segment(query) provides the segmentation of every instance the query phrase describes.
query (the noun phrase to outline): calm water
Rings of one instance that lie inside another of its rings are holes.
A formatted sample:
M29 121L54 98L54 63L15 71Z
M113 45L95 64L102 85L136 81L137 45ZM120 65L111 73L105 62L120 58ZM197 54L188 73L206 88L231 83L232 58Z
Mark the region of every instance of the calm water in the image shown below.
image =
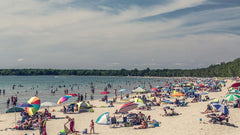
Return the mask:
M0 107L3 109L0 109L0 113L4 113L7 109L6 104L7 99L13 95L18 95L18 103L27 102L28 99L36 94L36 91L38 91L38 96L41 100L42 103L48 101L57 103L58 99L62 96L64 96L64 90L67 89L69 90L69 93L79 93L83 94L86 92L89 100L90 93L91 95L90 86L91 82L95 85L95 90L94 99L97 99L101 97L100 92L109 84L113 87L107 90L111 92L110 97L114 93L114 89L120 90L122 88L131 90L135 87L140 86L145 86L146 89L150 89L149 84L153 86L161 86L167 81L172 81L171 79L165 78L152 78L130 77L101 77L93 76L89 77L83 76L0 76L0 88L1 90L5 89L6 93L5 94L1 93L0 98ZM53 97L52 97L50 92L53 87L58 89ZM76 97L72 97L68 102L76 101L77 99ZM13 85L17 86L13 89ZM17 87L21 85L24 87ZM71 89L72 86L72 91Z

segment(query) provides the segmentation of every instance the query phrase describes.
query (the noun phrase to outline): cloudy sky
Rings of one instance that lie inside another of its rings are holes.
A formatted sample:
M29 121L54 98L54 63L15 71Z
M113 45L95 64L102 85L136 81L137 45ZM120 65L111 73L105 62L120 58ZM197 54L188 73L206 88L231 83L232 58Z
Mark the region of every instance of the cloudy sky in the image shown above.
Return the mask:
M119 69L123 68L130 69L136 68L143 69L148 67L152 69L161 68L176 68L183 69L207 67L211 64L230 61L240 57L240 0L0 0L0 60L1 61L0 68L46 68L69 69Z

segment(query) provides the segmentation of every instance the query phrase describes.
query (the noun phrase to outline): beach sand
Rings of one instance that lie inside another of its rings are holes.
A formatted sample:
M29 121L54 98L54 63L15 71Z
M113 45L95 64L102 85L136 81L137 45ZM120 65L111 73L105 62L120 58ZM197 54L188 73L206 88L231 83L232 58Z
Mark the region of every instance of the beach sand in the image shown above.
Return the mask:
M140 111L146 115L151 115L151 118L161 122L160 127L136 130L132 127L128 127L112 128L108 125L99 125L95 123L95 133L103 135L161 135L159 134L176 135L178 134L183 135L218 135L216 134L225 135L236 135L240 133L240 123L239 108L230 108L230 118L229 123L234 125L237 127L217 124L208 123L206 122L210 119L205 117L205 114L199 113L204 111L209 101L207 102L193 103L189 103L187 107L176 107L175 111L182 114L177 116L165 117L160 116L160 114L164 114L162 107L157 106L153 107L151 111ZM101 102L97 100L94 100L89 102L95 106L93 113L68 114L64 114L61 112L50 112L58 118L61 119L51 119L47 121L47 135L57 135L57 133L64 129L64 124L66 121L65 116L67 115L75 119L75 130L81 131L87 127L89 133L89 127L91 119L96 120L102 113L106 112L110 112L111 117L117 108L118 109L124 104L114 104L114 107L108 108L101 108L102 105L107 106L106 102ZM15 116L14 112L10 114L0 114L0 130L4 130L6 128L14 127ZM32 133L39 135L39 130L26 131L28 130L13 130L9 129L5 131L0 131L0 135L19 135L27 133L28 135ZM224 98L227 92L227 88L235 82L228 80L226 87L223 88L221 92L214 92L208 94L211 99L215 98L219 99ZM57 109L55 110L60 110L63 106L58 106L56 107L50 107L50 110ZM17 120L21 119L18 112L17 114ZM139 112L139 110L132 110L132 112ZM204 121L200 124L200 118Z

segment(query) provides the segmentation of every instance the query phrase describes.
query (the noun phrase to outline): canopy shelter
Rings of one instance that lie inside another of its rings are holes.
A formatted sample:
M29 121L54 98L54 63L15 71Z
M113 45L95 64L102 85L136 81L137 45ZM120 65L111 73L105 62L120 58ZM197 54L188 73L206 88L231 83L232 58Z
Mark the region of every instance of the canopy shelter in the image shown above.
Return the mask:
M140 87L139 87L134 90L132 90L132 92L137 93L144 93L148 91Z
M76 103L78 107L78 111L79 113L82 112L92 112L93 110L91 105L84 101L82 102Z
M97 118L96 123L98 124L107 125L111 123L109 117L109 112L106 112L102 114Z

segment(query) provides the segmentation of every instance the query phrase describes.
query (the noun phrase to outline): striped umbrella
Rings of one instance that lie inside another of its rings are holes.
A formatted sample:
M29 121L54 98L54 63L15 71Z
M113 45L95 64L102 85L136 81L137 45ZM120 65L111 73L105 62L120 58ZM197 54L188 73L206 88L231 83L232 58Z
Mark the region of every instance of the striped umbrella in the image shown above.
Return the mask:
M126 103L128 104L124 104L120 109L119 112L121 113L125 113L137 107L139 105L135 103Z
M235 93L239 94L240 92L237 90L232 90L227 92L231 93Z
M15 107L32 107L34 106L28 103L20 103Z
M71 97L73 96L67 95L62 97L58 100L57 104L60 104L66 101Z
M33 97L29 99L28 102L28 103L32 105L34 107L29 107L25 108L27 112L30 116L34 114L39 110L40 106L41 103L39 98L37 97Z
M233 87L231 87L227 90L235 90L235 88Z
M240 98L240 96L236 94L230 94L226 96L226 99L229 101L234 101Z
M217 103L213 103L212 105L219 111L225 114L229 114L229 112L228 108L224 105Z

